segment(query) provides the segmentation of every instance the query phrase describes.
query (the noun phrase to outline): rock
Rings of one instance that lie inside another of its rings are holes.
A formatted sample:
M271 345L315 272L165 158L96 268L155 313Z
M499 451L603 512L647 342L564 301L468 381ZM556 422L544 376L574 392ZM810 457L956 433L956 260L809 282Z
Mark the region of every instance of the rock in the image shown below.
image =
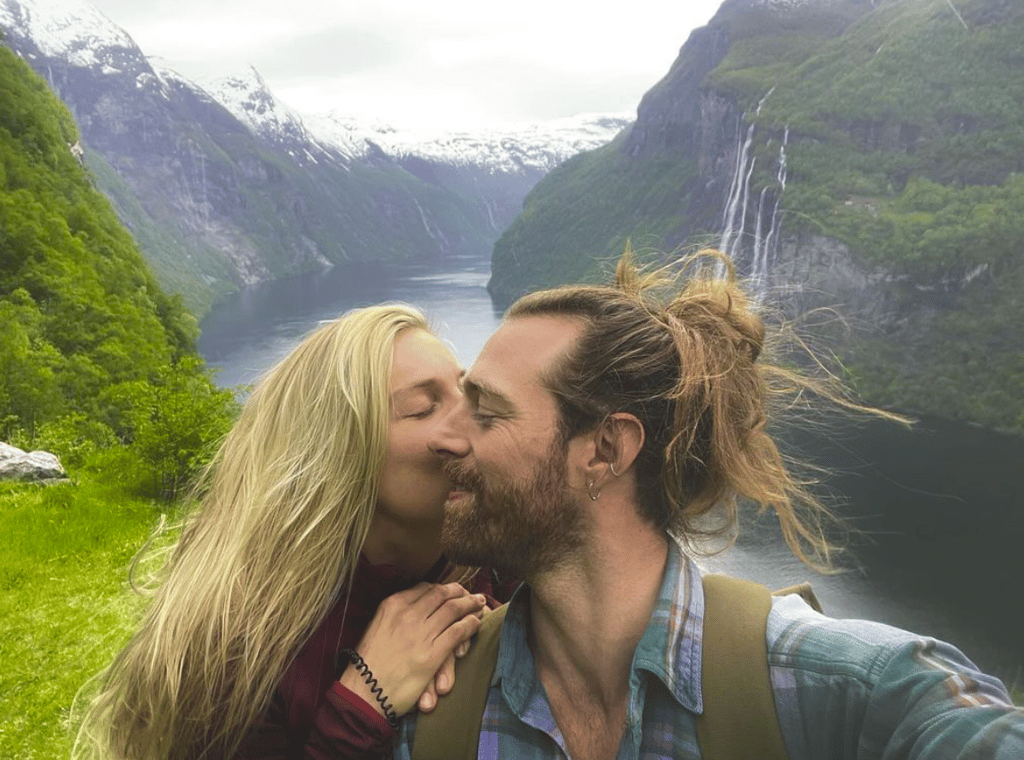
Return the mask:
M25 452L18 448L4 443L0 443L0 480L38 481L54 479L66 479L67 475L56 456L50 453L42 451Z

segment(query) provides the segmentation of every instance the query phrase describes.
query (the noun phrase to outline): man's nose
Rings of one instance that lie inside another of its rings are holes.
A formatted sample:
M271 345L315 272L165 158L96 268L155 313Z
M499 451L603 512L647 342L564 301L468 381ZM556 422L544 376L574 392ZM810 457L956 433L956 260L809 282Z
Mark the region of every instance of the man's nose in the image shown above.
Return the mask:
M452 408L439 422L434 428L428 444L430 450L439 456L446 458L461 458L467 456L470 450L470 446L466 431L466 423L468 419L468 412L463 403L459 403Z

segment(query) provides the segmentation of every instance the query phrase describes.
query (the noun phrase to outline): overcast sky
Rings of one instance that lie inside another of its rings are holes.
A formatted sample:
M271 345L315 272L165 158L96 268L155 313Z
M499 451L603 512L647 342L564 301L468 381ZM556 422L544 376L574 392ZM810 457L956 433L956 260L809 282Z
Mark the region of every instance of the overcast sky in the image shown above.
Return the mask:
M634 112L642 94L665 74L691 30L707 23L722 0L630 0L615 3L560 0L519 0L501 3L476 0L92 0L101 11L130 34L148 56L161 56L171 67L192 78L237 74L254 65L278 97L303 112L337 111L401 125L429 124L454 127L547 119L587 112Z

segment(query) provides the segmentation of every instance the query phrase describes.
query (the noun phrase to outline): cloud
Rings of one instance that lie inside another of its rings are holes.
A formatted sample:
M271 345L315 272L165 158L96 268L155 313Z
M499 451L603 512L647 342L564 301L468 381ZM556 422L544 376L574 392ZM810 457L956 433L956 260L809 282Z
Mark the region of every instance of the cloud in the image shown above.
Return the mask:
M610 14L566 0L517 0L517 4L483 4L476 0L343 0L177 0L172 4L138 0L95 0L96 5L133 36L147 54L159 56L187 76L198 78L228 76L254 66L280 97L300 110L338 109L353 115L375 116L396 122L448 118L455 123L542 119L586 111L633 111L643 93L665 74L692 28L707 21L720 0L667 1L663 0L631 0L629 7Z
M456 90L472 92L480 110L514 120L544 119L584 112L607 111L633 111L637 103L637 95L650 85L649 78L642 73L618 71L597 72L586 70L581 71L545 63L503 58L463 67L449 72L444 84Z
M383 30L376 25L364 24L318 30L304 30L279 38L271 45L252 51L259 61L258 66L265 75L285 77L309 76L324 77L363 74L413 67L423 57L415 38L398 30Z
M396 124L421 126L449 123L456 127L512 121L519 122L553 118L584 112L634 112L641 93L651 84L643 74L626 72L606 73L598 76L585 72L567 71L508 58L500 58L481 63L449 66L442 70L427 67L327 77L311 82L301 75L276 83L275 90L280 97L302 111L317 112L333 110L352 115L363 115Z

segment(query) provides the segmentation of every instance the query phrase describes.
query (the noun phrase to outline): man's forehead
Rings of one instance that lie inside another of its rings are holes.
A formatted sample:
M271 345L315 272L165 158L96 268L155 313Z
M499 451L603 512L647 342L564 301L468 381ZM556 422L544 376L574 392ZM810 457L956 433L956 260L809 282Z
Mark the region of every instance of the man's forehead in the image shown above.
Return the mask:
M475 385L482 391L489 391L507 395L524 386L537 386L546 371L574 345L582 326L579 320L558 316L525 316L505 320L484 346L466 378L466 383Z

